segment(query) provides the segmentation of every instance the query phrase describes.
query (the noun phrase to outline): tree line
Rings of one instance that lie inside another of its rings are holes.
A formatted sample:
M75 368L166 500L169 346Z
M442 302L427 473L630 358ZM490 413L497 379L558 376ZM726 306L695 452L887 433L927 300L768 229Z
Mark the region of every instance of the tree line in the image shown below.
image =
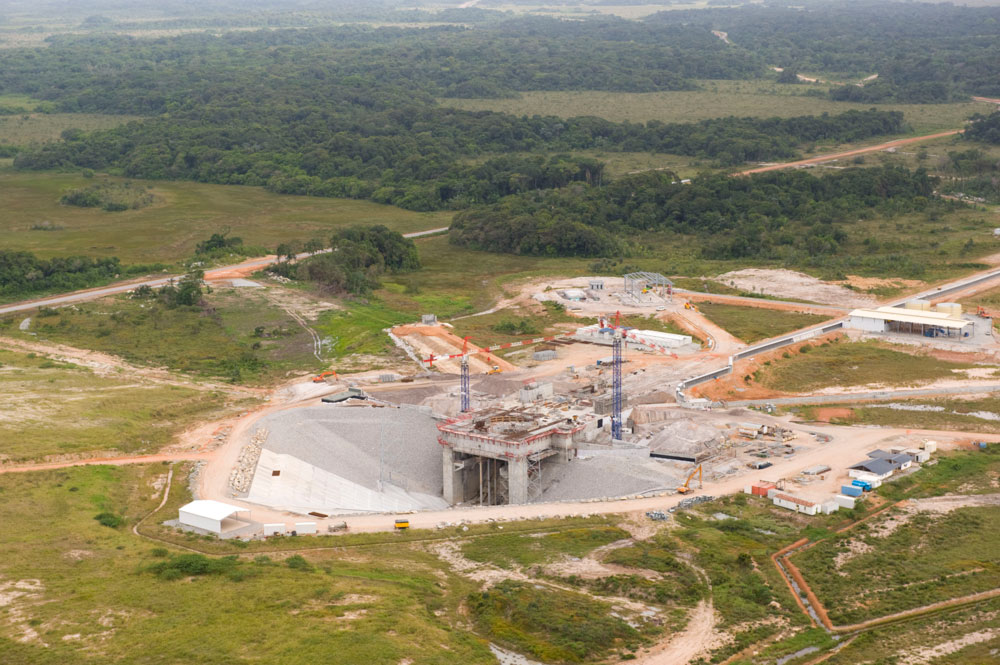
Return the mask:
M933 102L967 99L969 95L1000 96L1000 12L1000 7L970 7L941 3L888 2L868 0L845 0L829 2L815 2L793 7L776 4L748 5L736 8L660 12L646 19L647 24L683 26L693 29L726 31L735 51L750 53L772 65L800 71L841 74L848 84L831 90L832 99L868 103L897 101L906 103ZM859 87L855 82L876 72L878 79Z
M295 247L286 246L278 253L287 259L269 267L270 272L288 278L311 282L323 290L335 294L365 295L380 287L379 278L386 273L398 273L419 270L421 266L416 247L413 241L384 226L379 225L368 227L356 226L338 230L332 237L326 250L298 261L294 260ZM315 243L311 243L310 250L315 252L319 250Z
M598 257L628 254L629 240L646 232L667 231L697 238L705 259L778 258L792 250L812 256L841 254L848 239L848 224L863 215L882 214L890 215L926 209L930 205L936 181L924 171L885 166L878 168L852 168L820 177L805 171L777 171L736 178L721 174L699 176L684 185L671 172L649 172L620 179L598 190L574 187L509 197L495 205L479 207L458 213L453 221L450 237L452 244L486 251L533 255Z

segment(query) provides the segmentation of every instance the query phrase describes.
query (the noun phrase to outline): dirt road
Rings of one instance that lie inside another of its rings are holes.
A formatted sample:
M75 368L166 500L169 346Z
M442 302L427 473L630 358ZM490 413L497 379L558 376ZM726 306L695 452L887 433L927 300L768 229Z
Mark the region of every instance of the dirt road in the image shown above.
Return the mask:
M206 460L211 458L215 453L179 453L175 454L155 454L121 457L103 457L69 461L6 467L0 465L0 474L22 472L42 471L80 466L101 465L112 465L117 466L133 464L143 464L163 462Z
M711 602L701 601L690 614L688 624L682 633L678 634L662 645L655 647L648 653L640 656L631 662L641 665L686 665L694 660L699 654L707 649L715 640L716 636L714 631L715 623L714 607Z
M100 376L107 376L210 391L216 391L243 397L258 397L268 394L271 390L222 383L179 376L165 369L134 365L119 357L97 351L76 348L57 343L23 340L0 336L0 347L13 350L39 354L63 362L68 362L87 367Z
M746 175L790 168L812 165L824 162L893 148L950 136L962 133L962 129L956 129L923 136L896 140L872 146L836 153L829 154L797 161L763 166L735 173L732 175Z
M130 291L141 286L160 287L171 281L180 279L183 275L169 275L164 277L131 280L107 286L0 306L0 315L30 310L44 306L52 307L87 301ZM277 262L278 258L274 254L261 258L253 259L237 264L212 269L205 272L205 281L213 281L243 277ZM448 230L447 226L402 235L408 238L415 238L440 233ZM296 258L307 258L310 253L300 253Z

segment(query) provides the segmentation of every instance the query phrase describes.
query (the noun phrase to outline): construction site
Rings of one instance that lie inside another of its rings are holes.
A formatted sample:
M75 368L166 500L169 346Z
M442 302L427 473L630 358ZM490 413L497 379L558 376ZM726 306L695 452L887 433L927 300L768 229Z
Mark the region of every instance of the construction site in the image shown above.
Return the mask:
M892 308L853 311L847 318L749 348L716 329L661 275L641 272L616 281L592 278L575 285L526 294L535 302L557 301L592 321L557 333L484 347L455 334L451 325L430 316L385 331L408 358L408 365L344 379L330 371L297 388L301 405L274 412L254 421L241 446L226 458L228 483L222 492L205 480L199 495L232 502L249 511L260 535L314 527L291 519L307 518L328 527L342 517L395 513L445 515L457 509L573 502L625 501L688 494L706 484L740 490L753 484L779 490L786 504L832 508L851 472L832 463L842 455L861 456L866 450L891 445L920 450L921 440L888 441L876 431L860 437L853 428L796 423L771 414L770 404L755 410L715 403L688 394L693 386L729 371L740 357L829 334L829 330L881 317L906 317ZM626 312L680 323L691 335L632 328L621 323ZM960 320L950 309L934 321Z

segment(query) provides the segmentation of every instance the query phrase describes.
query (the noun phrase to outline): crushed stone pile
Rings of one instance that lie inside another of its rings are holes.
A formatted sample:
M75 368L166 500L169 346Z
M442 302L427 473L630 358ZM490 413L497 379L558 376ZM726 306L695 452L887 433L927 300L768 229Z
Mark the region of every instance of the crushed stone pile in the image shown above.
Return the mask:
M269 432L266 428L258 428L252 433L250 441L244 446L230 475L229 484L235 492L245 492L249 491L264 442L267 440Z

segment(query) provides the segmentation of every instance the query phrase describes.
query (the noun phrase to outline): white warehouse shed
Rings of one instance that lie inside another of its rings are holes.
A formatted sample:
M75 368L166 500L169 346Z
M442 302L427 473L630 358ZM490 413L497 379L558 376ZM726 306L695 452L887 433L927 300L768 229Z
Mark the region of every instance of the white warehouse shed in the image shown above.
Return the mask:
M245 526L249 523L248 520L234 519L233 515L240 513L249 513L248 509L212 500L195 500L179 508L179 521L181 525L193 527L220 535L227 531Z
M882 307L877 309L857 309L852 311L849 316L847 327L852 329L870 332L887 332L908 333L929 336L954 336L962 337L974 327L974 322L946 312L932 312L893 307Z

